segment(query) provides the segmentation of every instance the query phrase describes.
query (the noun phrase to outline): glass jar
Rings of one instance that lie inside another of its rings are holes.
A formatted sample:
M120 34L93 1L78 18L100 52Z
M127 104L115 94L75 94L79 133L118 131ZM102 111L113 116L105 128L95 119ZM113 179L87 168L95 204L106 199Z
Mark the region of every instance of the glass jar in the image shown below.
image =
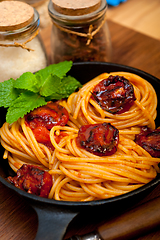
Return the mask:
M48 6L49 0L20 0L24 2L25 2L33 7L38 11L40 18L40 27L41 29L45 28L51 24L51 20L48 14Z
M100 5L97 9L91 12L89 8L85 8L85 14L81 15L72 15L64 14L63 11L58 11L53 4L52 0L50 0L48 7L49 14L51 18L52 22L51 43L51 59L52 63L57 63L61 61L67 60L71 60L74 62L95 61L106 62L111 62L111 43L109 30L107 24L106 17L107 5L106 0L101 0Z
M0 83L11 78L16 79L25 72L35 72L41 69L46 67L48 63L46 52L42 42L40 38L39 31L39 23L40 25L39 15L36 9L29 5L25 3L16 1L2 1L0 4L0 9L1 13L0 20L0 73ZM6 22L2 22L5 17ZM29 16L29 19L26 17Z

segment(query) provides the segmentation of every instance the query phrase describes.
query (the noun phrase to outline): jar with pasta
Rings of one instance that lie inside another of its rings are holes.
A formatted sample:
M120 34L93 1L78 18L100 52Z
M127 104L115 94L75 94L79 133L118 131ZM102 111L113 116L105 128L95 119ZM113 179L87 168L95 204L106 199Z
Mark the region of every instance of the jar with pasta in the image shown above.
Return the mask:
M52 21L51 44L51 57L52 63L57 63L61 61L67 60L71 60L75 62L94 61L107 62L111 61L111 44L110 35L106 19L107 5L106 0L94 0L90 1L82 0L77 1L67 0L50 0L48 8L50 17Z
M25 72L35 72L47 66L48 61L45 49L40 37L39 32L39 26L40 22L39 17L37 10L28 4L20 1L2 1L0 4L0 58L0 83L11 78L16 79L20 76Z

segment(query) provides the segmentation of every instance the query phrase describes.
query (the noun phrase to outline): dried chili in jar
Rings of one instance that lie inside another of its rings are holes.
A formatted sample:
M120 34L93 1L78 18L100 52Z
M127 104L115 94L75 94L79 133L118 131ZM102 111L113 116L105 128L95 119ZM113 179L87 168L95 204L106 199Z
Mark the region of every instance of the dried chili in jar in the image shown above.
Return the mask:
M109 30L107 24L106 17L107 5L106 0L100 0L86 1L82 0L78 1L67 0L50 0L48 8L51 19L53 24L52 28L51 37L51 57L52 63L57 63L61 61L67 60L71 60L74 62L95 61L106 62L111 61L111 44Z

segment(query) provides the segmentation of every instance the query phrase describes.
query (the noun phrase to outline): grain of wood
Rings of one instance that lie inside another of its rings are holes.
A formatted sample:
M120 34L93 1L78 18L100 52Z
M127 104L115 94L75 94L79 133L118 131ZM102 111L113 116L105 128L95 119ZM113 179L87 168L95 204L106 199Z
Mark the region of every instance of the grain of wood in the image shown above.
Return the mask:
M139 32L160 40L160 0L126 0L128 1L122 3L116 7L109 7L107 13L108 19L113 21L124 26Z

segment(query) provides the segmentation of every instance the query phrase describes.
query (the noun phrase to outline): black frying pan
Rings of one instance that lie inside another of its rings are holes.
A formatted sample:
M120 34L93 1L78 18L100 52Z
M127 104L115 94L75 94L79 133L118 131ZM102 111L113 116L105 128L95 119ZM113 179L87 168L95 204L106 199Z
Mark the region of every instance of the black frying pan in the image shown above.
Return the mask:
M37 213L38 217L38 229L36 237L36 240L46 239L49 240L51 239L56 240L62 240L65 234L67 228L69 224L77 215L81 214L85 218L90 215L92 217L105 214L107 214L111 216L120 209L123 211L126 206L130 206L141 199L154 189L160 182L160 174L153 180L149 183L138 189L123 195L116 197L108 199L101 200L88 202L75 202L57 201L43 198L33 195L27 193L15 187L6 181L6 177L14 174L7 162L8 161L2 159L3 153L3 149L1 146L0 151L0 181L7 187L14 191L22 197L34 208ZM88 81L100 74L104 72L124 71L134 73L144 78L152 84L156 91L158 97L158 101L160 101L159 91L160 89L160 80L147 73L134 68L117 64L110 63L88 62L83 63L74 63L74 64L69 74L73 76L83 84ZM0 122L1 126L5 120L5 109L1 108ZM158 107L157 109L158 113L156 121L157 128L160 121L160 106L158 102Z

